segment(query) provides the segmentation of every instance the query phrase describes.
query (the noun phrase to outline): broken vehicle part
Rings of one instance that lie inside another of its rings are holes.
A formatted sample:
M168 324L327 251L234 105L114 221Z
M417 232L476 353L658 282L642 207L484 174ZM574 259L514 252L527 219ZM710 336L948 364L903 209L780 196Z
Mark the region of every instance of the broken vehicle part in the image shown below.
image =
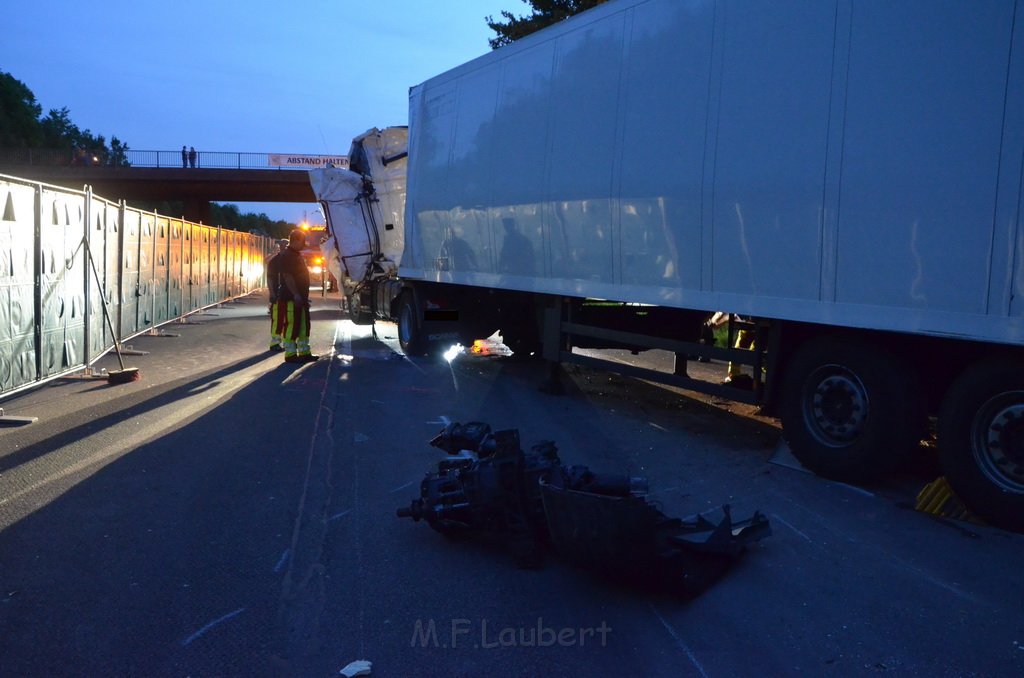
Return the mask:
M548 544L568 561L616 579L652 584L689 596L696 595L719 578L749 544L772 534L767 518L757 511L749 519L733 522L729 505L722 506L723 518L716 523L701 514L688 519L669 518L647 499L648 487L646 478L612 474L598 474L581 465L563 466L552 441L542 441L526 452L521 449L518 430L493 431L486 423L450 424L429 442L449 454L421 482L420 497L396 511L397 515L425 521L442 534L477 534L506 539L521 565L538 565L542 545Z

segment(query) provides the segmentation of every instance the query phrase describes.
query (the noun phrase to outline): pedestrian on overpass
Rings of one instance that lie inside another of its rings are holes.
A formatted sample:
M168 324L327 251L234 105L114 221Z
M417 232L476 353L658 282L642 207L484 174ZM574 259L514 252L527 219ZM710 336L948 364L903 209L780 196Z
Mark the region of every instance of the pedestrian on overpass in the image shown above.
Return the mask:
M196 168L197 157L197 153L194 147L190 147L188 154L188 158L189 164L191 168Z
M278 309L279 317L283 323L282 339L285 355L285 362L294 363L314 362L319 357L311 354L309 343L310 320L309 311L309 272L301 252L305 245L305 234L301 229L295 229L290 234L288 247L279 256L279 272L281 283L278 295Z
M188 153L187 149L184 144L181 151L182 163L182 168L188 168Z
M284 330L283 319L278 311L278 301L281 283L280 268L281 256L289 244L289 240L283 239L277 241L278 251L267 258L265 266L267 284L269 295L269 313L271 317L271 336L269 350L276 352L283 351L282 336Z

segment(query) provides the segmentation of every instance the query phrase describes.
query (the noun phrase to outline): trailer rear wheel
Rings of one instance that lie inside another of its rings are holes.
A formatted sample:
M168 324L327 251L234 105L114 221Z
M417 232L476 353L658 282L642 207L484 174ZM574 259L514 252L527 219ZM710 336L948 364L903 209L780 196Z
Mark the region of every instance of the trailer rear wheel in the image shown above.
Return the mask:
M894 356L883 349L849 339L834 337L818 337L801 346L793 357L783 378L781 416L785 433L794 455L809 469L819 475L847 482L862 482L890 470L911 453L920 442L926 415L924 399L913 373Z
M1024 530L1024 365L992 360L970 366L952 385L944 398L938 421L938 440L943 470L952 488L971 511L992 524L1011 530Z
M414 295L411 291L407 290L400 295L397 304L397 327L400 346L407 355L422 355L426 353L427 345L426 337L423 331L423 315Z

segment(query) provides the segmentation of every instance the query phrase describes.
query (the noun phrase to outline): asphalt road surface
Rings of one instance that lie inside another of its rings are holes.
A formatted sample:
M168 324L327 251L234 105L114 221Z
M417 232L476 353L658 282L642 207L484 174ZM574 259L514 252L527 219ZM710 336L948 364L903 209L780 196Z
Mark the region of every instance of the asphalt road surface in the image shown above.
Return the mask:
M140 337L131 343L150 354L126 358L144 374L140 382L113 386L101 380L64 380L2 403L8 413L40 417L31 427L0 429L0 676L30 676L332 676L353 660L370 660L375 676L775 676L789 675L1024 676L1024 536L929 517L911 510L917 470L868 488L850 488L775 463L781 434L773 424L653 385L594 370L568 368L565 396L541 394L542 366L497 357L405 358L398 349L393 326L378 324L377 336L340 318L335 301L315 299L313 345L321 360L296 367L265 351L268 320L261 298L251 297L166 329L180 337ZM769 516L775 534L754 546L722 580L694 601L617 586L550 558L541 569L524 570L498 545L446 539L423 524L394 516L417 495L419 480L441 454L426 442L448 422L485 421L496 429L519 428L524 445L554 439L563 462L648 476L653 494L667 515L686 516L730 503L737 518L759 509Z

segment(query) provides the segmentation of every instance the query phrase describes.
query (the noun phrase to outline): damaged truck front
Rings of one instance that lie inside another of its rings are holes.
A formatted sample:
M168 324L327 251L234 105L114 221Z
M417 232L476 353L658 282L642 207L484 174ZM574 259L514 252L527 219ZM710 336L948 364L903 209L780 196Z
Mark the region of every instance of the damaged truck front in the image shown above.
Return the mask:
M689 378L681 366L672 375L604 362L606 368L757 404L781 417L789 445L803 464L821 475L857 483L882 474L910 456L934 417L943 472L960 498L979 516L1002 527L1024 530L1024 239L1020 235L1024 117L1024 27L1019 0L947 4L939 11L927 0L890 3L838 0L756 4L725 0L614 0L428 80L410 91L410 127L369 131L352 143L352 171L316 170L311 181L326 209L336 248L334 264L353 321L396 320L403 349L420 354L436 342L479 338L498 329L517 353L541 352L547 360L600 363L572 346L622 346L731 360L751 367L753 388L742 391ZM746 317L755 339L748 350L697 344L701 322L716 310Z

